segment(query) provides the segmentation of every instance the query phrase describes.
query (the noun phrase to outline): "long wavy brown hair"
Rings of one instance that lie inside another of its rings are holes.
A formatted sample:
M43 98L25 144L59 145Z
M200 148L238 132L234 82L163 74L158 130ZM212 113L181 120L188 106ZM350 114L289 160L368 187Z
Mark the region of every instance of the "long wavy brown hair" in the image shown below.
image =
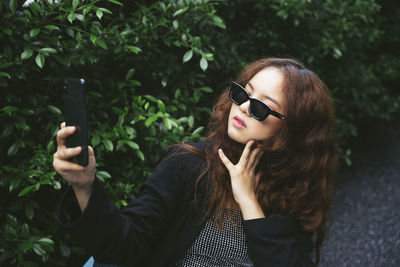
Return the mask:
M334 128L335 121L334 110L331 96L327 87L316 74L294 59L282 58L262 58L247 65L235 81L244 86L255 74L266 68L278 68L284 75L283 89L284 100L282 113L286 116L281 128L271 137L257 144L265 151L255 171L262 171L262 176L256 189L258 201L266 216L273 214L289 214L295 217L305 231L318 233L315 244L316 266L320 259L320 251L324 237L326 219L331 200L334 172L337 167L337 163ZM227 132L229 115L232 103L229 99L229 87L219 97L213 109L213 113L208 126L208 135L204 151L200 151L193 147L184 144L180 145L190 151L203 156L206 160L206 167L198 178L196 186L202 181L206 180L209 195L208 200L207 214L213 214L217 208L228 208L236 204L233 197L229 174L218 155L217 150L221 147L229 159L234 163L238 161L245 146L230 139Z

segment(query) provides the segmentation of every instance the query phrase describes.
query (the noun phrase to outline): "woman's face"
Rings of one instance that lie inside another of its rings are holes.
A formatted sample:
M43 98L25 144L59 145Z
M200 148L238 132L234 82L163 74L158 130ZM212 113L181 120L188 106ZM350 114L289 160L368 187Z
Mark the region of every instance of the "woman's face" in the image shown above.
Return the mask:
M232 103L228 121L228 134L230 138L237 142L244 144L251 140L262 141L272 136L280 127L282 123L282 120L274 116L270 115L263 121L258 121L249 114L249 107L250 101L247 101L240 105ZM252 98L256 98L264 102L274 110L283 115L283 97L282 86L284 78L283 74L279 69L272 67L268 67L259 72L246 84L245 89Z

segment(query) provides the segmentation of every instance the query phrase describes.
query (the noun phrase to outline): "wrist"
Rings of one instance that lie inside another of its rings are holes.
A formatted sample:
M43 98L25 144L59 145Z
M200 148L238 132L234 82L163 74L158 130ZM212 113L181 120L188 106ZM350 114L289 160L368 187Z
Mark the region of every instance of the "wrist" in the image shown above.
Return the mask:
M260 205L259 204L255 196L249 196L246 198L244 198L239 202L238 203L242 213L243 217L244 220L248 220L261 218L265 218L265 216Z
M257 198L256 198L255 194L250 194L252 195L245 195L238 197L237 195L235 198L236 202L240 205L238 206L246 206L258 204Z
M86 196L90 196L92 192L93 188L93 183L94 182L83 185L79 184L71 184L72 188L74 191L76 195Z

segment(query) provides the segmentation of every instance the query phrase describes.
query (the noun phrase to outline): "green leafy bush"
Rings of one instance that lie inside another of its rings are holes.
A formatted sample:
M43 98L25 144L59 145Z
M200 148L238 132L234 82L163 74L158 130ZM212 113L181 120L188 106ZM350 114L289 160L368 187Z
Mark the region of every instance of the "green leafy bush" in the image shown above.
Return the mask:
M62 120L62 79L69 76L86 78L87 84L89 140L96 153L98 177L104 181L117 205L124 206L130 198L136 194L144 180L148 177L169 144L203 138L211 106L222 84L232 77L248 62L262 56L292 56L301 60L321 75L333 92L337 110L341 155L349 162L350 155L345 142L348 137L357 135L357 121L364 119L391 119L398 110L400 99L394 83L399 75L399 61L392 55L397 53L399 30L399 6L381 5L372 0L358 1L343 0L337 1L259 1L251 0L217 1L199 0L127 1L108 0L38 1L23 7L23 1L7 0L0 2L0 86L2 94L0 101L0 160L0 266L67 266L74 257L84 254L56 224L55 208L65 184L52 168L52 156L56 149L55 135Z

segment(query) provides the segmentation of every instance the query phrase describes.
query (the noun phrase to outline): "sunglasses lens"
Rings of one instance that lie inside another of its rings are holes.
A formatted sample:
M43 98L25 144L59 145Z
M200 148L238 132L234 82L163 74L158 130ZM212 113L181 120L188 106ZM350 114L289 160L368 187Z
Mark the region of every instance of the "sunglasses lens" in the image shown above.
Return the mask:
M240 105L248 100L248 96L246 92L239 86L233 83L232 84L231 91L230 95L232 100L239 105Z
M264 119L269 115L270 111L267 106L266 106L262 103L261 102L254 99L252 99L250 105L250 111L254 117L259 120L263 120Z

